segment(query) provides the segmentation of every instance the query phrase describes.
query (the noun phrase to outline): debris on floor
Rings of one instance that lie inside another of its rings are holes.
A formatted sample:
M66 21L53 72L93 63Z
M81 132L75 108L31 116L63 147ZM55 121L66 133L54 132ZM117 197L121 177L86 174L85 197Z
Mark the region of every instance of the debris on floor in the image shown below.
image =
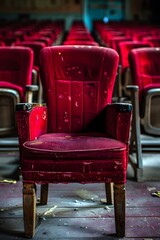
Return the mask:
M155 191L157 192L152 192L151 195L155 197L160 197L160 191Z

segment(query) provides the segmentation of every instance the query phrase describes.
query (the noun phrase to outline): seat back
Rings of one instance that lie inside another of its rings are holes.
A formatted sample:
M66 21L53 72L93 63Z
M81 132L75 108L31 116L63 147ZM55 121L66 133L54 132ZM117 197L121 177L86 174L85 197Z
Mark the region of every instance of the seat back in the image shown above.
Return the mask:
M131 81L131 76L129 64L128 57L129 53L132 49L144 47L148 47L152 46L148 43L145 43L141 41L121 41L123 42L119 42L118 47L119 45L119 54L121 61L121 67L119 75L120 73L121 75L121 88L122 92L121 95L124 96L130 97L130 90L129 92L126 88L127 85L131 84L132 80Z
M33 64L33 52L31 49L22 47L1 47L0 50L0 110L1 114L0 127L0 136L13 136L16 132L15 109L15 105L19 102L25 102L26 85L31 85L32 70Z
M23 41L16 43L15 42L13 46L19 46L28 47L32 49L34 53L34 66L39 67L39 55L42 48L46 46L45 43L39 41L35 41L31 40L33 41L29 41L25 40L27 41Z
M152 46L148 43L145 43L141 41L123 41L119 43L119 52L121 60L122 70L122 72L126 70L126 68L129 68L129 64L128 57L129 53L132 49L139 48L147 47L151 47Z
M45 100L48 107L48 132L77 132L85 129L88 130L91 123L107 104L112 102L112 94L118 65L119 57L117 53L113 49L94 46L55 46L51 47L47 47L42 50L40 54L41 76Z
M33 59L33 53L32 49L24 47L1 47L0 50L0 87L4 87L11 88L18 91L21 97L20 99L25 102L25 97L26 85L31 85L32 81L32 77Z
M123 36L119 36L117 37L113 37L111 41L111 47L117 51L119 54L119 45L121 42L128 41L132 41L132 38L131 37ZM121 59L120 57L120 61L121 63Z
M40 77L39 72L40 63L39 62L39 57L41 49L45 47L47 45L44 42L31 40L25 40L14 44L13 46L19 46L28 47L32 49L34 54L34 58L32 74L32 83L39 86L39 91L34 93L34 98L36 102L43 102L43 89L42 89Z
M160 70L159 66L160 62L160 49L158 48L148 47L150 48L146 48L134 49L129 53L129 60L132 76L133 84L138 86L139 88L139 98L140 102L139 103L140 109L141 123L143 126L146 133L157 135L160 135Z
M143 37L142 41L143 39L143 43L144 42L151 44L152 47L160 47L160 36L150 36L146 37Z

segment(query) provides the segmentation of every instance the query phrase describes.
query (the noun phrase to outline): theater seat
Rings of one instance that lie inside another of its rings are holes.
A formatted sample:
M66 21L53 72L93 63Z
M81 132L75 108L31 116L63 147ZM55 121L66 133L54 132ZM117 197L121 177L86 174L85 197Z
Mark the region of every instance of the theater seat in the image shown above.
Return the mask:
M152 47L144 47L146 48L132 49L129 54L129 63L131 71L132 77L132 85L128 86L128 89L131 91L133 108L133 122L131 139L130 150L130 157L135 164L136 176L139 181L143 180L143 172L142 151L146 148L145 145L157 147L155 139L160 136L160 70L159 66L160 60L160 49ZM141 138L142 133L143 134L153 137L153 140L148 141L144 143ZM134 148L136 151L136 162L133 158ZM160 147L158 138L158 148Z
M43 91L42 87L41 82L39 71L39 56L41 49L45 47L46 46L45 43L39 41L29 40L31 41L24 40L26 41L23 41L13 44L13 46L19 46L28 47L32 49L34 54L33 68L32 71L32 80L33 84L38 85L39 90L37 92L34 97L34 101L39 102L37 103L42 103L43 101Z
M150 47L152 46L148 43L147 43L140 41L121 41L123 42L119 42L119 54L121 61L120 66L119 64L118 81L118 94L119 98L129 98L130 100L131 95L130 91L127 90L126 86L131 84L132 82L130 68L128 58L129 52L133 49L145 47Z
M11 47L6 46L4 47L0 47L0 110L1 114L0 123L0 136L2 137L11 136L16 134L15 108L16 103L21 102L32 102L32 91L37 90L37 86L31 85L32 81L33 56L33 52L31 49L22 47L15 47L17 48Z
M41 184L41 193L40 204L47 204L48 188L48 184L63 183L72 183L74 182L86 184L93 183L104 183L107 197L107 203L112 205L112 186L114 182L114 197L115 219L116 230L117 236L125 236L125 188L128 157L128 148L131 114L132 108L131 104L116 103L112 104L112 96L117 70L119 58L117 52L112 49L94 46L90 47L86 46L64 46L58 46L46 47L41 50L40 57L40 61L41 77L46 105L41 106L33 104L17 104L16 109L16 116L18 127L19 140L21 156L21 165L23 184L23 201L24 223L25 234L28 238L34 236L36 223L36 184Z

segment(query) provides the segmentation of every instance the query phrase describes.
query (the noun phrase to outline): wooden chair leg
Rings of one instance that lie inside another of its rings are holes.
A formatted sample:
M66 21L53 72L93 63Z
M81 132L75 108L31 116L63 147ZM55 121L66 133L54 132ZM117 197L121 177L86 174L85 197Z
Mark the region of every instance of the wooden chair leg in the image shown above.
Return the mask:
M36 201L35 186L34 184L26 183L24 183L23 186L23 212L24 224L25 236L30 238L34 236L35 232L36 218Z
M40 204L42 205L46 205L48 201L48 184L43 184L41 185L41 189Z
M113 183L105 183L105 187L106 193L107 204L112 205L113 205Z
M115 214L115 218L116 232L118 237L124 237L125 235L125 197L125 185L123 184L114 184L114 204Z

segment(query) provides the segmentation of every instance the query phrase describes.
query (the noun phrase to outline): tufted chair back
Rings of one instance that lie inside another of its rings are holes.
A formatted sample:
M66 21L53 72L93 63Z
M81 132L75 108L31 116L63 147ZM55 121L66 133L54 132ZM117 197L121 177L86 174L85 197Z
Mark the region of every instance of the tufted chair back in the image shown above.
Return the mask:
M115 52L110 49L86 46L56 46L58 47L46 48L41 51L40 60L42 67L41 77L44 90L46 103L48 107L48 132L77 132L88 129L93 121L106 105L112 102L112 93L114 85L116 73L116 68L111 66L118 64L118 58L115 60Z

